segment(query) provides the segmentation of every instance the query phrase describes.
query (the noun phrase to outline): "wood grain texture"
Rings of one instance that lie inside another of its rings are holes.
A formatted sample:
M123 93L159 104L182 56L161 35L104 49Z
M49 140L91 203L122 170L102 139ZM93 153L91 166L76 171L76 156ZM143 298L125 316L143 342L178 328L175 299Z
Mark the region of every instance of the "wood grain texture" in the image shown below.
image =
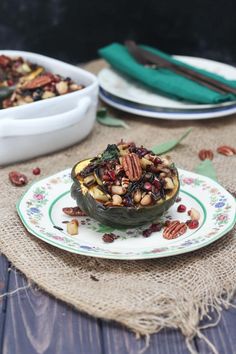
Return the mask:
M112 322L101 321L80 313L60 301L56 300L34 287L31 287L9 296L0 301L0 332L1 354L101 354L137 354L145 347L146 343L144 339L137 340L134 334L122 327ZM220 354L236 354L236 338L235 334L236 322L236 309L231 308L227 311L223 311L219 325L202 331L215 346ZM178 331L170 329L164 329L160 332L151 336L149 345L144 354L189 354L183 335ZM8 272L9 263L4 256L0 256L0 293L14 290L19 287L26 286L27 282L24 276L13 268L11 272ZM210 354L211 352L204 340L196 338L195 347L199 354ZM206 320L201 325L208 324ZM236 306L236 297L234 302Z
M215 346L220 354L236 354L236 308L231 307L227 310L223 310L222 313L221 319L218 325L213 327L210 327L201 331ZM196 338L196 343L199 353L203 354L207 354L211 353L209 347L203 339ZM200 325L206 325L210 323L214 323L218 317L215 312L213 316L213 321L203 320ZM236 296L233 302L234 306L236 306Z
M99 324L97 320L84 314L79 313L60 301L56 300L35 288L28 288L8 297L3 343L2 354L85 354L102 354L102 349L100 340L101 336L101 332ZM21 286L28 285L26 279L17 271L10 272L9 287L9 292Z
M0 295L1 295L8 291L8 283L9 273L8 271L9 263L6 258L6 257L0 254ZM4 298L0 298L0 351L1 353L3 334L5 321L5 317L7 302L7 297L2 297Z
M137 340L134 334L133 334L123 327L112 323L103 322L102 329L104 348L104 354L137 354L145 348L146 343L144 338ZM144 352L146 354L190 354L186 346L184 337L179 331L170 329L164 329L159 333L151 335L149 344Z

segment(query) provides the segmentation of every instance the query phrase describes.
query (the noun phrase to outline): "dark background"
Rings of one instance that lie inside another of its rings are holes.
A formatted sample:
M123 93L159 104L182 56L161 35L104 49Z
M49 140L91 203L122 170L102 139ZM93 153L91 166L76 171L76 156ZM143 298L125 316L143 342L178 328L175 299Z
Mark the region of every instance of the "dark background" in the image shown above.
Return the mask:
M170 53L200 56L236 64L236 22L235 18L236 8L236 1L230 0L221 1L203 0L149 0L143 1L111 0L0 0L0 49L18 49L32 51L45 54L74 63L86 61L97 57L97 49L114 41L122 42L128 38L147 44L155 46Z

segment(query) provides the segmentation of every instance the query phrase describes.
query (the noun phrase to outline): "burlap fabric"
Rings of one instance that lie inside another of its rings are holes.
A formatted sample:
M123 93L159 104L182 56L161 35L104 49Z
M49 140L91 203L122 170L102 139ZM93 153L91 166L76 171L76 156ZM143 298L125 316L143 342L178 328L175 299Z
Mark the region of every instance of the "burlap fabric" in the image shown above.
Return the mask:
M188 254L167 258L142 261L125 261L96 259L68 253L46 244L27 233L20 221L15 210L15 202L25 189L14 187L8 182L8 172L14 169L21 171L35 180L31 172L34 167L39 166L42 171L40 178L72 166L79 160L97 153L109 143L116 142L121 138L132 140L149 147L180 135L189 127L193 128L187 139L171 153L178 166L191 170L199 163L198 152L201 148L210 148L214 150L223 143L235 145L236 131L236 118L232 117L201 121L170 121L147 119L116 112L117 115L127 119L130 129L104 127L96 123L92 133L83 142L64 151L13 166L0 169L0 189L1 193L0 214L1 225L0 232L0 250L28 277L49 293L65 301L80 310L101 318L120 322L139 334L150 334L156 332L165 326L179 328L189 340L196 334L201 335L199 331L199 320L213 307L220 311L221 307L228 304L236 288L236 269L235 265L236 247L235 230L217 242L203 249ZM236 168L236 158L223 156L215 153L214 162L220 182L228 189L236 190L235 174ZM89 70L96 72L104 62L100 61L88 65ZM99 281L91 280L91 275L95 276Z

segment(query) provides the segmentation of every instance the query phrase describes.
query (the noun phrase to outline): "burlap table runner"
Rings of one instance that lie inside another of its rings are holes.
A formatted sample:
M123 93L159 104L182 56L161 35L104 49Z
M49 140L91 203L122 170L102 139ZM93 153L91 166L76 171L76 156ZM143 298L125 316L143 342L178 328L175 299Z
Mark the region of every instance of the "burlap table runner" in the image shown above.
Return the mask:
M201 148L210 148L214 150L223 143L235 145L236 131L236 117L231 117L200 121L173 121L145 119L116 111L117 115L126 118L131 129L111 128L96 124L92 133L83 142L64 151L16 165L0 168L0 189L1 193L0 214L1 225L0 232L0 250L28 277L49 293L65 301L80 310L101 318L120 322L139 334L150 334L156 332L165 326L179 328L189 341L196 334L201 335L199 328L199 320L213 307L220 311L223 306L228 304L236 288L236 269L235 265L236 247L235 230L217 242L203 249L188 254L161 259L141 261L123 261L98 259L71 254L50 246L27 233L17 215L14 204L25 188L13 187L8 180L8 172L15 169L32 177L32 168L39 166L42 171L40 178L72 166L79 160L97 153L109 143L116 142L121 138L134 140L149 147L180 135L190 126L194 129L182 144L175 149L171 154L179 167L191 170L199 163L198 152ZM235 175L236 169L236 158L215 154L214 163L220 183L232 191L236 189ZM86 67L95 73L105 64L101 61L96 61ZM100 281L92 281L91 275L95 276Z

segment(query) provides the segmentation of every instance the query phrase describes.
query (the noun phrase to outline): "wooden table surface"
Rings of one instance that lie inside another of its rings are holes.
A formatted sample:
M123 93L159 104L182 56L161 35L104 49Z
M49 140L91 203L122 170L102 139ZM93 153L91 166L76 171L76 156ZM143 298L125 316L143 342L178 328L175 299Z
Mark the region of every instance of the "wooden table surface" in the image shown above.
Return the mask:
M145 339L136 340L135 335L123 327L113 322L108 322L80 313L64 303L49 296L34 286L27 288L0 299L0 354L137 354L145 347ZM236 354L236 309L231 308L227 311L223 310L221 321L216 327L203 330L204 335L215 345L218 350L219 354ZM185 339L179 331L171 329L164 329L159 333L151 336L149 347L145 350L145 354L185 354L189 353L185 343ZM12 266L4 256L0 254L0 293L11 292L20 287L27 286L27 281L23 275ZM205 354L212 353L204 341L197 338L193 341L197 353Z

